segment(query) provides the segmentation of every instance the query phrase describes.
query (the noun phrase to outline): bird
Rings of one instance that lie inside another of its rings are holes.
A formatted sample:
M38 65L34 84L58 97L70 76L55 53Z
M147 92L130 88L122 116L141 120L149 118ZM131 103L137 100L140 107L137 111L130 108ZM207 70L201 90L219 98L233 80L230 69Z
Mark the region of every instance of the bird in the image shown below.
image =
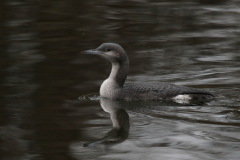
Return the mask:
M172 84L173 83L161 82L138 82L130 84L125 85L125 81L127 77L129 70L129 60L127 54L123 48L119 44L113 43L102 43L98 48L84 51L81 53L92 55L97 55L111 62L112 66L111 72L108 78L101 84L100 91L100 96L111 99L120 100L170 100L177 101L179 100L184 102L182 103L188 102L191 100L195 100L204 101L208 102L214 99L215 95L208 91L201 89L194 88Z

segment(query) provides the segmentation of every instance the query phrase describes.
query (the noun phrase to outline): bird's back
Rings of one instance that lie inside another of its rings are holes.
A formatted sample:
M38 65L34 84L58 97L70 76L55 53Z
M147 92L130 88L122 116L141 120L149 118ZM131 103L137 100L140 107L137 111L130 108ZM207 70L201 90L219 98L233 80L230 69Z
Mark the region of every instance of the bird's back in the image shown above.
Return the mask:
M207 97L212 98L215 96L214 95L207 91L201 89L197 89L183 86L179 86L174 84L162 82L160 83L135 83L127 85L124 88L125 92L128 93L128 98L131 99L151 99L155 100L162 99L168 99L173 98L179 95L188 95L193 96L190 98L198 98Z

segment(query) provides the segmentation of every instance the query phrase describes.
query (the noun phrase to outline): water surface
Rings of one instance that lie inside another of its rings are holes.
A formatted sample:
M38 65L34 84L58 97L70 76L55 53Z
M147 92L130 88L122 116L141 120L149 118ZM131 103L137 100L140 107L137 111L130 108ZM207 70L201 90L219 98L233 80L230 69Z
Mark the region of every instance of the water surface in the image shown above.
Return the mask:
M24 159L47 160L131 159L212 160L238 160L240 156L240 90L239 86L240 68L240 49L239 44L240 28L240 3L236 0L209 0L181 1L173 0L149 1L135 0L131 1L75 0L45 1L15 0L6 0L0 4L0 47L0 93L1 97L0 118L0 155L2 160ZM202 105L188 105L165 102L140 102L104 101L98 97L99 88L103 80L108 77L110 70L110 63L98 57L81 55L81 51L95 48L105 42L114 42L122 45L129 55L130 63L130 71L126 84L136 81L147 82L169 82L182 85L209 90L214 93L219 94L224 98Z

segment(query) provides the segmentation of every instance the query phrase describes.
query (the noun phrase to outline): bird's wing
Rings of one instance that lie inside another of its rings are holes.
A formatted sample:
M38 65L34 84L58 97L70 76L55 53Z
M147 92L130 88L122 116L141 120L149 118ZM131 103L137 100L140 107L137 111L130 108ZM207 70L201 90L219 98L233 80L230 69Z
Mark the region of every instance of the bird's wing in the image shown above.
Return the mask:
M198 89L182 86L180 86L169 83L161 82L163 83L136 83L125 86L124 89L133 91L133 92L141 94L151 94L155 96L160 96L164 98L174 97L175 96L185 94L202 94L214 96L209 92L204 90Z

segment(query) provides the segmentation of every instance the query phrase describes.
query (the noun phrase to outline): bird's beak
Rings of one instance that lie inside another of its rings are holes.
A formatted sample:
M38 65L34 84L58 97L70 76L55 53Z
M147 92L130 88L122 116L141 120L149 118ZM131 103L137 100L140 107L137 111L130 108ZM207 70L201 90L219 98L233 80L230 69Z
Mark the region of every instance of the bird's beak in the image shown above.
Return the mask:
M95 49L91 49L93 50L88 50L80 52L83 54L86 54L99 55L102 53L98 51Z

